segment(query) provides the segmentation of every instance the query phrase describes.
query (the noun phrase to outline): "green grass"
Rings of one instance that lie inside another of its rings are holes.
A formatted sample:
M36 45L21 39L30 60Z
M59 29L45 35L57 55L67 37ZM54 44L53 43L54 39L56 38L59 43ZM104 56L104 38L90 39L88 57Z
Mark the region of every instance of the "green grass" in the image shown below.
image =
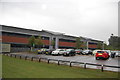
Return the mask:
M0 78L2 78L2 55L0 53Z
M60 65L60 66L56 64L48 64L44 62L40 62L40 63L38 62L26 60L25 62L25 60L21 60L16 58L13 58L6 56L1 57L3 58L3 78L116 78L118 77L118 73L114 72L110 72L104 71L106 72L102 72L99 70L87 69L72 67Z

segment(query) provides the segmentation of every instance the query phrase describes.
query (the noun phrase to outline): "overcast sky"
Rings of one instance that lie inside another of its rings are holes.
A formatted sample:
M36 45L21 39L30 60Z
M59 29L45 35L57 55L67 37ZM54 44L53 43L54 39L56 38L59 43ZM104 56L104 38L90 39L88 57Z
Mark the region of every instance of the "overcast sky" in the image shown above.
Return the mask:
M25 28L29 29L40 30L44 29L47 30L60 32L71 35L80 36L91 38L99 40L106 41L107 42L112 32L114 35L118 35L118 1L120 0L0 0L0 24L12 26Z

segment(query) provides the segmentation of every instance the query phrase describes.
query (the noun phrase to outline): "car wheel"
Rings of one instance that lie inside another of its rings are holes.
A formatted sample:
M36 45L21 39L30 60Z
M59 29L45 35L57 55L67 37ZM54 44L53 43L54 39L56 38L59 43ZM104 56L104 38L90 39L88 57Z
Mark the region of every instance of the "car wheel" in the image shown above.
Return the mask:
M98 56L97 58L96 56L96 60L99 60Z

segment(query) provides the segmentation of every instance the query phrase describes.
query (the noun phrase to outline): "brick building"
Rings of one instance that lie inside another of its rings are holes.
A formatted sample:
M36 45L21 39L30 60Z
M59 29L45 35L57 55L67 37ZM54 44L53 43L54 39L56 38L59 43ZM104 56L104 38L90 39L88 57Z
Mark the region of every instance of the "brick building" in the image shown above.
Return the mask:
M1 30L2 35L1 33L2 38L1 36L0 39L1 41L2 39L2 43L5 44L11 44L11 51L25 51L30 49L28 43L29 36L30 38L33 34L36 37L38 37L38 35L41 35L42 40L44 44L42 47L51 49L53 47L49 44L51 44L51 40L54 40L55 42L55 46L56 50L58 48L75 48L76 36L72 36L64 34L64 33L55 32L44 30L40 30L42 31L28 29L20 28L11 26L1 25L0 24ZM100 41L88 38L82 37L81 36L81 41L82 41L87 44L85 45L88 46L88 49L97 49L97 46L98 42L104 43L101 41Z

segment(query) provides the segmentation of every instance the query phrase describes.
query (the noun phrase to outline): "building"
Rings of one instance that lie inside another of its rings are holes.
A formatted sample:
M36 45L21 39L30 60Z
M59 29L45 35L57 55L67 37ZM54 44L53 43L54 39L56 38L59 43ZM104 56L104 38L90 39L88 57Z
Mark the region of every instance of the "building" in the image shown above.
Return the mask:
M53 47L50 45L52 40L56 41L55 42L55 49L60 48L75 48L76 36L73 36L67 35L63 33L55 32L44 30L40 31L36 30L27 29L15 27L11 26L1 25L0 26L2 29L1 28L2 35L1 39L3 44L10 44L11 46L11 52L20 51L25 51L30 49L30 46L28 44L28 40L33 34L36 38L37 37L40 35L44 44L42 47L51 49ZM81 41L83 41L86 45L88 48L89 49L97 49L97 45L99 42L102 43L104 42L88 38L81 37Z

